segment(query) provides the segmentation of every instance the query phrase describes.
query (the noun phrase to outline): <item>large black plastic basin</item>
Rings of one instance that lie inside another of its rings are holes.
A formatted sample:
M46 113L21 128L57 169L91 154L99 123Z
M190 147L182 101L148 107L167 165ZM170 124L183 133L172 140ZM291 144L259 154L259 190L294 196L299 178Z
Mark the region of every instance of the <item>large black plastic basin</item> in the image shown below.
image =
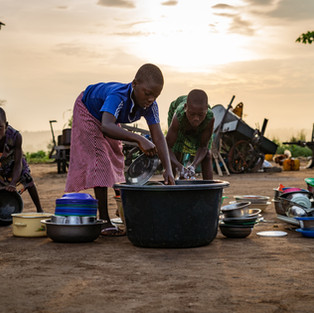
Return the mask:
M115 184L114 188L120 188L128 239L136 246L146 247L183 248L207 245L216 237L223 189L229 186L229 182L217 180L211 181L202 180L186 181L176 181L176 185L132 185L123 183L119 184Z

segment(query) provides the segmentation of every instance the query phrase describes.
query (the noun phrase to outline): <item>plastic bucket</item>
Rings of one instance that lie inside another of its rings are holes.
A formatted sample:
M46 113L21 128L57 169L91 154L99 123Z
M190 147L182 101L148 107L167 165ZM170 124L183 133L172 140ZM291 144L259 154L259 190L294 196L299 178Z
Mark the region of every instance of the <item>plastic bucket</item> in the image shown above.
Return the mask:
M314 178L305 178L305 181L307 185L308 190L312 193L314 193Z
M219 181L177 181L175 185L139 185L117 184L114 187L121 189L121 195L128 239L136 246L146 247L175 248L183 248L201 246L209 244L216 236L218 227L219 215L222 199L223 188L229 186L229 182Z

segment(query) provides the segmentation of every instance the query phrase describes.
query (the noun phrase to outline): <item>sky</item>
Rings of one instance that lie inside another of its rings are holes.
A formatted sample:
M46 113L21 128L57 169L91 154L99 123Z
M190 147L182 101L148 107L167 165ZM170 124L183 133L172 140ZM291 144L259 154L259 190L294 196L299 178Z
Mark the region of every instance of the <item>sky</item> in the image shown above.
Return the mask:
M165 86L158 100L162 129L167 130L167 113L170 102L196 88L205 90L208 95L210 105L223 104L226 108L234 94L233 108L241 101L244 105L244 121L253 128L262 126L264 118L268 119L266 137L287 140L292 136L304 131L309 141L314 121L314 46L294 42L300 34L314 30L314 0L149 0L0 0L0 21L5 24L0 31L0 96L10 124L21 131L41 131L50 129L49 120L57 120L53 127L60 129L67 126L67 122L71 116L74 102L79 93L90 84L113 81L127 83L132 81L137 70L143 63L153 63L159 66L164 74ZM143 118L138 126L146 127Z

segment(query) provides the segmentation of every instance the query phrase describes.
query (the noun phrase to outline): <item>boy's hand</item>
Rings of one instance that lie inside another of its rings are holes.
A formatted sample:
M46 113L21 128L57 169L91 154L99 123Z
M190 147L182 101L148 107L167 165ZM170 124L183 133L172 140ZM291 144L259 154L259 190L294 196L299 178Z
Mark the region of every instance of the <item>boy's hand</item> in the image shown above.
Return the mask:
M191 165L186 168L182 166L180 173L180 179L195 179L195 170L194 166Z
M154 143L151 141L142 136L141 140L138 143L139 147L144 154L149 156L153 156L157 154L157 149Z
M164 180L164 184L167 185L175 185L175 179L174 179L172 171L167 171L165 170L163 174Z
M189 179L195 179L195 170L194 166L191 165L187 167L188 175Z

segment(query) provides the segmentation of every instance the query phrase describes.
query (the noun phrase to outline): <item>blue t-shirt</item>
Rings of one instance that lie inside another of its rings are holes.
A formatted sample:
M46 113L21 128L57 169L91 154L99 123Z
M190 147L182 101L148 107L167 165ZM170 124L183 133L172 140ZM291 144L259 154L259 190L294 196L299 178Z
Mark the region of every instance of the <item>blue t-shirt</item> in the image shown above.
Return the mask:
M131 123L138 120L143 116L146 120L148 125L159 123L159 114L157 102L155 100L149 108L144 109L138 106L135 116L129 117L135 105L131 96L133 90L131 82L127 84L112 82L107 83L98 83L93 85L89 85L84 92L82 100L90 113L101 122L102 116L102 112L108 112L115 116L116 120L116 123Z

